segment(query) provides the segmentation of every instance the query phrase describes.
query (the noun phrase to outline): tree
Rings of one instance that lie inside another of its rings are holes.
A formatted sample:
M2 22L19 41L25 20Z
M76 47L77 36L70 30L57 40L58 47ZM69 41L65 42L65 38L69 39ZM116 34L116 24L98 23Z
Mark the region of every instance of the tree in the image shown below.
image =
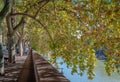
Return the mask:
M21 26L24 21L25 16L26 17L29 17L33 19L39 23L41 24L41 23L39 20L35 19L35 18L37 14L36 12L35 16L33 16L29 14L28 15L29 11L30 8L26 8L28 9L24 9L26 10L21 13L15 13L11 11L7 16L6 19L8 31L8 45L9 59L9 63L12 63L13 62L13 58L12 49L14 47L13 42L13 37L16 32L20 26ZM21 16L22 14L22 16L19 22L14 26L11 19L15 17L16 16ZM50 0L43 0L45 1L42 0L38 2L41 4L41 9L44 5L45 4ZM32 4L28 5L32 8L33 7L37 4L33 3L35 4ZM13 0L14 4L16 2Z
M5 0L3 1L1 0L0 3L1 1L0 6L2 5L3 6L0 10L1 10L0 13L0 32L1 30L1 23L8 13L11 7L10 8L11 4L10 2L13 2L10 0ZM2 52L2 41L0 44L0 74L3 75L4 73L4 60Z
M23 19L26 19L25 32L26 33L24 38L29 39L30 39L30 42L35 49L40 50L41 53L51 53L51 59L52 57L55 62L57 57L59 57L63 58L64 62L66 62L68 67L72 67L72 73L77 73L81 75L84 73L84 69L88 71L88 78L92 80L94 75L95 77L95 73L93 71L95 67L96 60L95 51L98 50L103 49L103 50L106 55L107 59L105 63L106 72L110 75L115 71L119 71L120 57L119 53L120 49L119 44L120 36L119 38L120 30L120 25L119 21L120 21L119 15L120 11L119 9L120 5L118 0L84 0L86 1L80 0L31 0L33 1L27 0L22 0L19 2L17 2L16 9L16 13L14 13L7 15L7 20L9 20L9 17L17 16L19 20L17 24L14 28L9 27L10 25L10 21L8 21L8 26L10 29L10 34L13 36L18 29L21 28L18 26L22 25ZM78 67L81 71L79 73L77 70Z
M39 12L42 12L38 14L37 18L39 18L49 31L52 37L53 41L50 41L50 38L46 39L46 33L44 36L42 35L43 31L39 31L38 34L34 29L35 33L33 32L34 35L30 35L28 36L35 39L31 41L32 45L36 47L38 51L38 49L40 45L37 46L37 42L35 45L34 40L36 41L36 38L41 44L50 45L46 47L44 47L54 54L50 55L52 56L52 58L56 60L56 57L62 57L65 63L66 62L68 66L69 67L73 67L72 73L77 73L81 75L85 72L83 71L88 69L89 79L93 79L93 77L95 74L93 71L95 67L95 63L97 59L96 60L95 51L98 50L103 49L103 50L106 55L107 59L105 63L105 68L108 75L112 75L112 72L116 71L120 72L118 67L120 63L119 54L119 49L120 51L119 44L120 37L119 36L120 32L119 25L120 25L118 21L120 21L118 16L119 16L120 11L119 10L120 5L119 4L120 2L117 0L108 0L110 1L104 0L98 0L94 1L90 0L82 1L84 0L78 0L75 2L73 2L65 0L56 0L58 1L53 1L49 3ZM77 72L77 67L79 67L81 71L82 72ZM41 53L42 52L44 48L42 46L40 49ZM38 35L44 37L45 37L43 40L43 38L38 38ZM36 25L38 24L33 24L34 27L40 27Z

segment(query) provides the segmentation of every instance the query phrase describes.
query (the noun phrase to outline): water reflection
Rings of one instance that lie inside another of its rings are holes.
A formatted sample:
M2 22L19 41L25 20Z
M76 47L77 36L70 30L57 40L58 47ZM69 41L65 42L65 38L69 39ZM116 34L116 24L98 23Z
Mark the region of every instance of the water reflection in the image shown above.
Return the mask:
M97 64L96 68L95 69L96 77L95 75L94 80L89 80L87 77L87 72L84 73L83 76L80 76L76 74L71 75L71 71L72 69L71 68L67 68L67 65L65 63L61 65L62 64L58 64L63 61L60 57L59 59L57 59L58 66L59 68L63 68L63 70L62 70L64 74L71 82L120 82L119 79L120 81L120 75L117 73L113 73L112 76L107 76L107 75L104 69L104 65L102 61L98 61ZM61 69L59 69L60 70L61 72Z

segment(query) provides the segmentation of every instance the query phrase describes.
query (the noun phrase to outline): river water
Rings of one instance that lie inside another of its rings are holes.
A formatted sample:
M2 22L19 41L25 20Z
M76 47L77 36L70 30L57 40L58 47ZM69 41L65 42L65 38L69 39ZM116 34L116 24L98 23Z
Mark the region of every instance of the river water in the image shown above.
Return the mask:
M99 61L96 63L97 65L95 69L96 76L95 76L93 80L89 80L87 77L87 72L84 73L83 76L78 76L80 75L74 74L72 76L71 72L71 68L67 68L67 65L65 63L61 65L61 64L58 63L62 61L61 57L60 59L57 60L59 68L63 68L63 72L64 76L66 76L70 81L71 82L120 82L120 74L116 73L116 72L111 75L112 76L107 76L107 75L104 69L104 63L101 61Z

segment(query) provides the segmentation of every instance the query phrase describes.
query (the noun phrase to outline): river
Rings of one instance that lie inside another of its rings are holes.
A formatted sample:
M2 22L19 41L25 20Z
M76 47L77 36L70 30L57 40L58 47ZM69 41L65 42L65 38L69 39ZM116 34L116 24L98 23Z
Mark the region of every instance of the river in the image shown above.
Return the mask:
M74 74L72 76L71 72L71 68L67 68L67 65L65 63L61 65L61 64L58 63L62 61L61 57L60 59L57 60L59 68L63 68L63 72L64 76L66 76L70 81L71 82L120 82L120 74L116 73L116 72L111 75L112 76L107 76L107 75L104 69L104 63L101 61L99 61L96 63L97 65L95 69L96 76L95 76L93 80L89 80L87 77L87 72L84 73L83 76L78 76L80 75Z

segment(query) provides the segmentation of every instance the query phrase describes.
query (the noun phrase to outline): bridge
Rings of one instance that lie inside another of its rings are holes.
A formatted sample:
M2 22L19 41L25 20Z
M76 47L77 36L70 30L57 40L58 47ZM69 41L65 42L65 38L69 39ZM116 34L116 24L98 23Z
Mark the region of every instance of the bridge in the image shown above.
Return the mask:
M56 69L47 61L40 55L34 51L32 50L31 50L28 56L16 56L16 63L14 64L10 64L5 66L5 74L4 76L0 76L0 82L70 82L65 76Z

